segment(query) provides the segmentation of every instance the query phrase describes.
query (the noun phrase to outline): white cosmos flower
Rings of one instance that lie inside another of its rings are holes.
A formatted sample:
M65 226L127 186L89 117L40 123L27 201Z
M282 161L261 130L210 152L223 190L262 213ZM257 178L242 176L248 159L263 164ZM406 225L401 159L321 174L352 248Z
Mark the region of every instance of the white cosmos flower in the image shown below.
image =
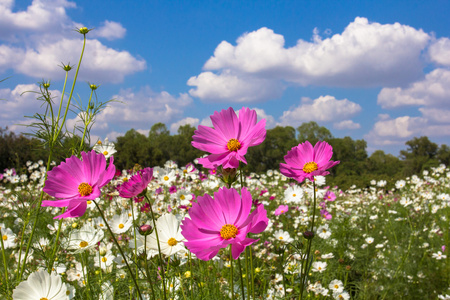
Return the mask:
M446 259L448 257L445 255L443 255L441 251L436 252L438 253L434 253L433 252L432 257L438 260L442 259Z
M131 227L133 223L133 219L129 217L129 215L127 211L123 211L120 215L114 215L110 223L111 231L116 234L121 234L127 231Z
M92 248L96 246L98 242L102 240L104 236L104 232L100 229L96 229L92 227L84 225L81 229L71 231L68 238L64 241L68 250L75 250L75 254Z
M12 248L16 247L16 241L15 243L16 236L11 229L7 228L0 227L1 228L0 233L1 231L1 237L3 241L3 245L5 249ZM1 251L1 247L0 249Z
M315 272L319 272L321 273L326 270L327 264L326 262L316 261L317 262L313 262L311 271Z
M117 152L115 149L115 145L109 141L106 137L103 143L99 140L93 148L93 150L97 152L97 153L101 153L106 157L104 158L108 158L112 155Z
M13 294L13 300L34 300L38 299L57 300L67 300L67 287L62 281L60 276L53 273L51 274L44 270L38 270L30 275L27 280L22 282L14 289Z
M341 293L344 289L344 287L342 281L336 279L332 281L331 281L329 285L329 289L334 293Z
M331 231L329 230L329 226L328 224L324 224L317 228L317 232L319 237L323 239L328 239L331 235Z
M281 228L280 230L274 232L274 234L273 234L275 238L276 239L281 242L284 243L289 243L294 241L294 239L290 237L290 236L289 232L285 231L284 232Z
M161 249L161 253L169 256L177 253L181 251L185 251L186 249L183 242L184 238L181 234L180 226L180 222L175 215L171 214L163 214L156 222L156 227L158 232L159 244ZM158 245L156 237L156 233L154 230L147 238L150 244L150 249L158 250Z
M287 203L295 203L300 204L303 197L303 189L300 187L295 185L290 187L289 187L285 190L284 195L284 202Z

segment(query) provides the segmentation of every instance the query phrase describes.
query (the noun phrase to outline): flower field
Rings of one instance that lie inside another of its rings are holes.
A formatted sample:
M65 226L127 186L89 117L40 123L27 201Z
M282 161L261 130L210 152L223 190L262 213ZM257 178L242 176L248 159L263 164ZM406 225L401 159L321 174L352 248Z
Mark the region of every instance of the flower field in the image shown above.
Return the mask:
M315 181L315 194L312 181L306 180L301 184L283 175L277 170L241 177L233 186L239 191L242 184L251 196L253 209L262 204L267 212L268 224L262 233L250 233L249 237L259 240L245 248L237 260L231 259L226 247L218 249L217 254L207 260L199 259L187 249L180 225L200 198L206 194L213 196L226 186L215 172L200 172L194 165L180 166L170 160L163 168L155 167L145 195L129 198L119 197L120 188L137 170L116 170L113 179L101 189L101 196L86 202L86 212L78 218L52 219L61 213L61 207L43 207L25 260L27 240L31 233L38 199L44 183L45 167L42 162L30 162L21 170L4 170L0 197L2 245L1 287L2 299L12 297L14 290L14 299L47 299L31 296L31 292L58 287L58 291L52 299L140 299L132 279L134 275L143 299L227 299L233 296L237 299L299 299L302 265L309 240L302 235L311 225L314 193L317 199L316 227L311 250L312 260L303 297L313 299L449 299L449 274L450 268L448 254L449 229L450 171L443 165L426 173L396 182L394 190L384 190L385 181L376 182L368 189L355 188L343 191L326 185L326 177L318 176ZM154 233L150 209L154 212L160 240L160 258ZM95 205L100 207L110 228L110 232ZM124 258L112 238L112 232L123 252ZM54 271L51 276L46 272L35 272L50 269ZM132 274L127 270L125 260L129 264Z

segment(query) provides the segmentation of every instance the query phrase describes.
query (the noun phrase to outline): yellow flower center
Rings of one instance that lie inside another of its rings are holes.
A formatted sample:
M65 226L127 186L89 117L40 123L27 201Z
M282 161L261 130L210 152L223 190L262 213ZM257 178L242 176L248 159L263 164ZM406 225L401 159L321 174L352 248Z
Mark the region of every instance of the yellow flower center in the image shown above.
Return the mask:
M220 234L222 238L227 240L233 238L235 238L238 232L238 230L236 226L229 224L225 224L221 229Z
M291 196L296 197L296 194L295 193Z
M105 156L108 155L108 151L104 151L103 153Z
M122 223L117 226L121 229L125 228L124 227L124 223L123 225Z
M107 259L106 257L103 257L101 258L102 262L106 263Z
M126 178L125 176L122 180L123 182L127 182L128 180L127 176Z
M97 144L101 145L103 143L99 140L97 143Z
M88 205L92 203L92 201L88 200L87 203Z
M88 246L88 242L84 241L81 241L79 245L82 249L83 248L87 246Z
M283 240L283 237L281 236L278 238L281 240Z
M84 182L80 184L78 188L79 194L84 197L90 195L93 191L92 186L91 186L87 183Z
M47 300L49 299L45 297L41 297L43 298L40 298L40 300Z
M7 235L3 235L2 238L5 242L8 238Z
M177 245L178 242L177 242L175 238L170 238L167 243L168 243L169 246L173 246Z
M183 196L182 194L180 197L181 200L184 200L185 198L184 194Z
M340 286L336 284L334 287L336 288L334 289L338 289L339 287Z
M163 180L164 179L166 181L170 180L169 179L169 177L168 176L164 176Z
M231 139L227 142L227 146L228 150L232 151L236 151L240 149L241 147L241 146L240 142L236 139Z
M303 167L303 171L306 173L310 173L316 170L318 170L318 166L317 163L313 162L310 162L306 163Z

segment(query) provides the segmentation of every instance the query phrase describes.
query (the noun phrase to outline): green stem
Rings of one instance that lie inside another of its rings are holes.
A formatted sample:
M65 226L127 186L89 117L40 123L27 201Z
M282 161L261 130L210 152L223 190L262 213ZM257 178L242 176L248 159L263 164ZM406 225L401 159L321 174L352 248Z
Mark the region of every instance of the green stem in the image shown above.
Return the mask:
M231 290L232 300L236 299L235 298L234 291L233 270L233 265L232 248L231 250L232 245L230 244L229 248L230 262L230 282Z
M130 202L132 214L133 224L134 239L135 249L134 254L134 258L136 269L136 280L140 279L139 278L139 271L137 261L137 256L138 258L137 252L137 248L136 233L135 218L133 206L133 200L134 199L130 198ZM144 249L146 246L146 244L144 244Z
M140 299L143 300L139 287L130 266L129 265L125 255L117 240L108 223L102 211L95 200L92 200L96 206L101 216L109 231L125 262L128 270L134 282L134 284L138 292Z
M145 266L147 277L147 279L150 285L152 294L152 299L156 299L154 290L153 285L151 281L151 277L150 272L148 267L147 250L146 252L147 244L147 235L145 235L144 238L144 256ZM135 242L135 246L136 248L136 244Z
M64 82L61 97L60 103L58 111L57 119L57 123L56 126L59 127L59 121L62 107L65 93L66 85L68 77L68 71L66 71L65 79Z
M252 250L251 245L249 248L248 246L250 259L250 264L252 279L251 283L252 287L252 299L256 299L255 296L254 282L255 282L254 278L254 274L253 259Z
M78 74L81 64L85 48L86 40L86 35L84 34L83 44L81 53L80 57L75 74L71 90L68 98L68 102L65 111L64 115L63 120L56 135L54 137L52 143L53 145L59 135L65 123L66 118L67 116L74 90Z
M84 129L83 134L80 145L80 150L84 149L83 148L84 141L87 130L88 127L91 121L91 117L89 112L90 110L90 105L92 98L94 90L95 89L91 89L90 98L89 96L88 106L87 106L85 118L86 118L85 122L85 126Z
M24 261L22 265L21 267L20 265L20 271L18 276L18 280L20 283L23 274L27 258L32 241L34 233L35 232L40 213L41 209L42 201L44 196L44 192L42 188L42 190L40 196L36 214L36 217L34 221L31 234L28 240L26 249L24 257ZM52 157L52 149L50 149L50 150L47 163L46 170L44 177L44 186L45 188L45 183L47 179L48 170L49 170Z
M3 241L3 235L1 234L1 230L2 228L0 226L0 238L2 251L2 255L5 272L6 289L6 293L8 296L9 299L9 278L7 265L5 253L5 249Z
M49 274L53 269L54 261L55 254L56 256L57 245L59 240L62 224L63 218L62 218L59 220L57 233L53 248L50 259L50 262L48 270ZM64 213L66 208L63 208L62 213Z
M246 278L247 294L247 298L250 299L250 289L249 285L250 285L249 281L249 277L251 277L248 275L249 271L249 263L248 252L247 248L249 248L250 247L246 247L245 251L245 255L246 271L245 270ZM253 278L252 279L253 281Z
M303 299L303 293L305 286L307 283L307 279L309 271L311 264L309 260L310 260L310 256L312 241L314 237L313 235L313 238L309 239L308 242L308 246L306 256L306 258L304 262L305 267L304 268L304 272L300 274L301 278L300 292L299 299ZM313 208L312 221L310 229L310 232L314 233L315 214L316 210L316 190L315 181L313 181ZM302 267L303 269L303 265L302 263ZM311 261L312 263L312 258Z
M191 254L189 251L188 253L189 266L190 274L190 292L191 300L193 299L193 276L192 267Z
M145 197L149 205L153 222L155 235L156 235L158 250L160 265L161 269L163 289L164 293L164 298L165 300L167 296L165 284L165 274L162 256L160 247L159 236L156 224L155 218L150 200L146 194Z
M244 285L242 274L242 270L241 263L239 257L237 259L239 271L240 276L241 290L242 295L242 299L245 300Z

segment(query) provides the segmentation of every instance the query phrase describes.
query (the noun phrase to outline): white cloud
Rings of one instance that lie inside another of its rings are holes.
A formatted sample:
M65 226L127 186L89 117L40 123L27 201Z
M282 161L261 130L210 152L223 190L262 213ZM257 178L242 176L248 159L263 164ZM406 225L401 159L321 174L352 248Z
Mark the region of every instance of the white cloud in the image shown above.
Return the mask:
M314 121L319 122L335 122L339 120L346 120L359 113L362 109L359 104L352 102L347 99L339 100L332 96L326 95L328 96L322 96L314 100L307 98L302 98L300 105L288 111L285 111L280 119L282 125L287 125L300 124L304 122Z
M450 98L450 70L443 69L439 68L434 70L427 74L423 80L415 82L404 88L397 87L395 88L384 88L379 92L377 103L383 107L381 108L392 108L410 105L431 106L445 106L450 107L448 99Z
M120 23L106 20L104 23L104 25L91 31L91 37L100 37L109 40L119 39L124 37L126 33L126 30Z
M261 119L265 119L266 121L266 129L270 129L275 127L277 125L275 120L273 116L267 114L263 109L257 108L251 108L251 109L256 111L257 115L257 119L258 123Z
M40 113L44 113L44 109L42 106L42 101L37 100L38 94L34 93L39 91L39 87L34 84L19 84L13 89L0 89L0 99L5 99L0 101L0 127L8 126L13 131L23 132L25 131L30 132L24 126L10 125L13 124L30 124L32 119L26 119L24 122L24 116L31 116L38 112ZM56 90L50 90L52 96L59 100L61 93ZM52 106L56 112L59 106L59 101L54 101L57 103Z
M199 119L190 117L188 117L171 124L170 129L171 134L177 134L177 132L179 128L180 127L188 124L194 127L197 127L199 123Z
M434 123L450 123L450 111L449 109L435 108L419 108L419 110L422 114L423 117L429 120Z
M7 41L8 43L0 44L0 73L10 69L17 73L41 79L48 78L55 80L64 78L65 74L58 65L69 62L73 64L78 62L82 47L82 35L74 31L75 28L84 26L70 19L66 13L66 9L76 7L75 3L64 0L34 0L25 10L13 12L13 1L0 1L0 42ZM80 80L102 83L108 82L117 83L122 82L125 76L146 69L146 63L144 59L138 58L126 51L115 50L104 45L93 37L101 37L110 40L124 37L126 30L121 24L113 21L105 20L103 25L87 34L87 41L81 69L79 76Z
M122 82L125 76L146 68L146 61L134 58L128 51L119 51L106 47L97 40L88 39L87 41L79 76L79 80L89 81L98 83L111 82L115 83ZM63 78L66 74L58 65L69 62L78 62L82 47L82 40L76 39L63 39L55 43L50 44L46 43L37 45L35 49L28 49L20 60L21 62L14 67L14 70L20 73L37 78ZM75 72L75 68L70 72Z
M262 79L279 84L283 81L304 85L325 85L351 87L372 86L389 86L402 85L420 77L424 65L421 54L428 44L431 38L427 33L399 23L389 24L370 23L366 18L357 17L353 22L349 24L341 34L336 34L328 38L322 39L315 30L312 41L298 40L295 46L286 48L284 37L265 27L255 31L245 34L238 38L235 46L226 41L221 42L215 50L214 55L205 64L204 69L210 72L204 72L188 81L188 85L197 86L197 89L191 90L191 95L202 99L209 100L219 97L226 98L220 95L224 88L216 87L230 81L230 74L240 74L233 78L233 86L239 86L238 81L249 82L251 78ZM239 92L248 93L246 88L244 91L235 91L233 97L229 97L228 101L240 101ZM271 98L265 95L257 95L260 99L265 100ZM207 84L209 93L202 92ZM259 88L265 88L261 83Z
M121 102L113 102L98 115L94 129L96 131L96 126L101 125L101 131L105 133L112 130L119 131L118 128L126 131L132 128L139 130L149 130L153 124L160 122L167 124L171 123L180 118L184 112L192 103L192 99L186 94L181 94L177 97L170 94L164 91L159 93L153 91L147 86L135 92L130 89L121 90L118 95L112 97Z
M347 129L352 130L361 128L361 125L358 123L356 123L351 120L343 120L343 121L335 123L333 125L334 128L340 130L345 130Z
M67 28L73 27L76 24L70 20L66 13L66 8L75 8L76 4L73 2L62 0L33 0L26 10L24 11L13 12L14 0L4 0L0 2L0 39L15 40L19 34L20 35L31 33L38 33L51 34Z
M284 88L281 83L266 79L237 74L229 71L225 71L219 75L211 72L203 72L197 76L191 77L186 84L190 86L195 86L195 88L189 90L190 95L206 101L215 102L245 102L247 103L279 98L282 94Z
M450 66L450 39L448 38L440 38L429 47L429 54L431 61L444 66Z

